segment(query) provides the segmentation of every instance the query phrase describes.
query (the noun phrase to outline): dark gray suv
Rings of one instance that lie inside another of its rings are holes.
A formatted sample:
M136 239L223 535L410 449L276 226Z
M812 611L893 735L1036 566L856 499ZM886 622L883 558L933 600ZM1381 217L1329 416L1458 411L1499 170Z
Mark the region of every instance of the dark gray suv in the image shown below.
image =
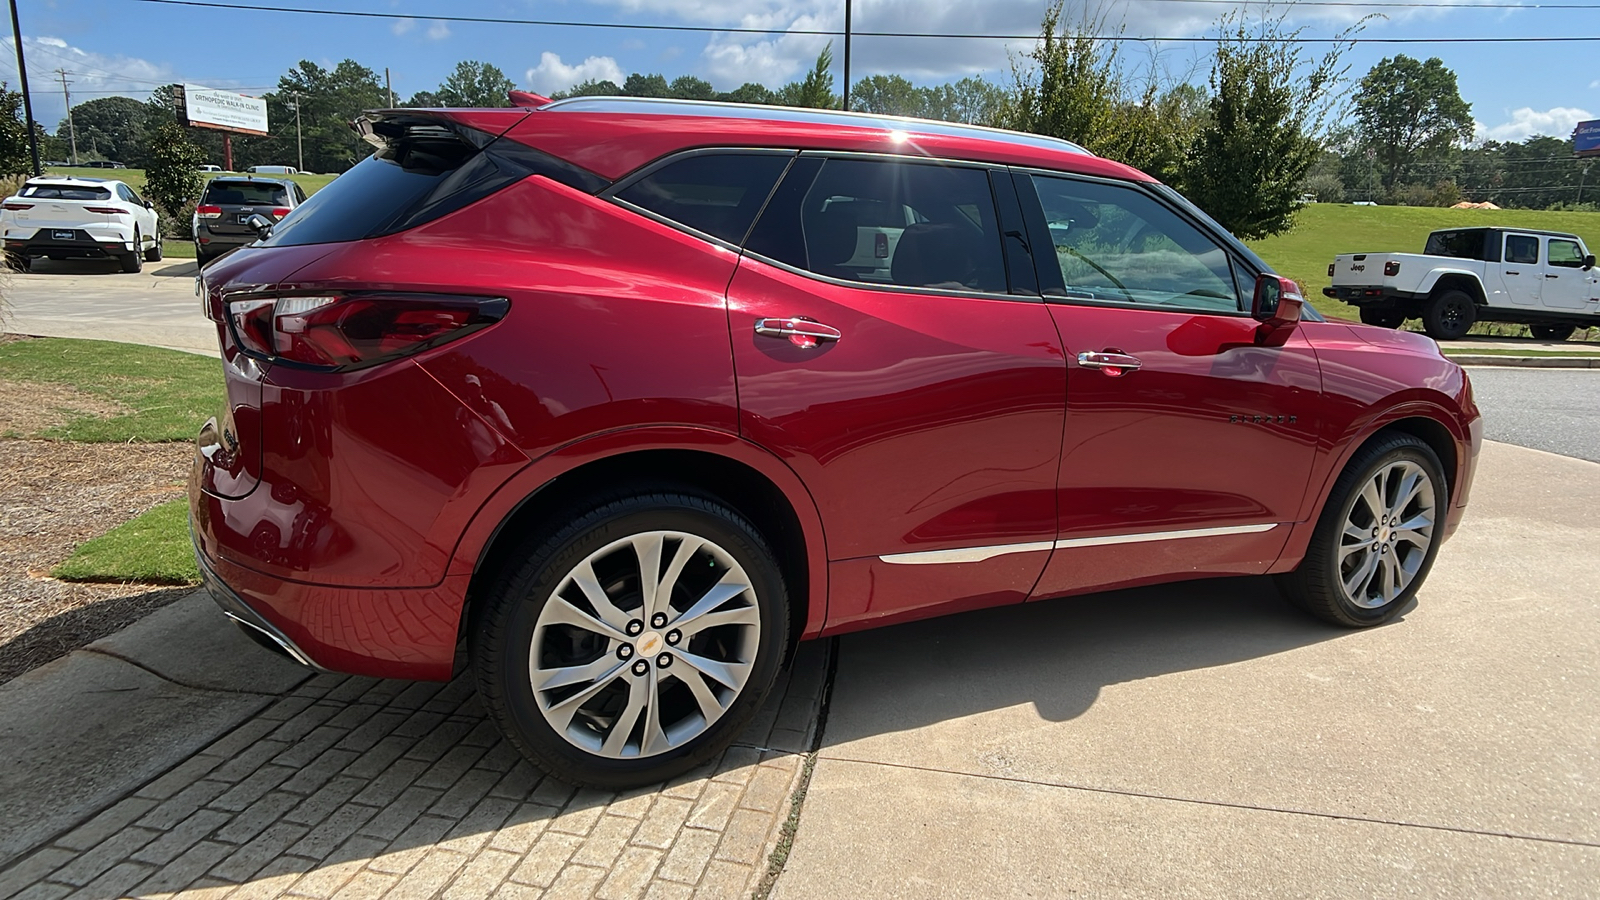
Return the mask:
M259 235L248 223L250 216L260 214L275 222L281 219L307 199L303 189L292 180L238 176L213 178L206 186L196 208L193 224L197 262L202 266L232 249L255 241Z

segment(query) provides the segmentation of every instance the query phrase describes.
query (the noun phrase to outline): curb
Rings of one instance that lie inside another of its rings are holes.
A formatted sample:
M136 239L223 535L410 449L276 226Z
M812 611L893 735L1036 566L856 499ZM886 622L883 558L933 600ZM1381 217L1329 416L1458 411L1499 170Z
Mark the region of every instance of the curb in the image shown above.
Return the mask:
M1459 365L1511 367L1581 369L1600 368L1600 357L1569 356L1541 357L1528 357L1445 353L1445 357Z

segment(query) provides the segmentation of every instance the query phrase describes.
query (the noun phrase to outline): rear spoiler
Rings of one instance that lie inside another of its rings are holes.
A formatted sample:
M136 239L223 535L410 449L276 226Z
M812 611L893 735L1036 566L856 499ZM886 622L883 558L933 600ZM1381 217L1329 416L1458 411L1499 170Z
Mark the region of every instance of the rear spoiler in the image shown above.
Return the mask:
M352 128L364 141L380 149L402 138L422 139L455 137L468 139L480 146L502 136L537 107L514 107L499 109L467 108L400 108L368 111L351 123Z

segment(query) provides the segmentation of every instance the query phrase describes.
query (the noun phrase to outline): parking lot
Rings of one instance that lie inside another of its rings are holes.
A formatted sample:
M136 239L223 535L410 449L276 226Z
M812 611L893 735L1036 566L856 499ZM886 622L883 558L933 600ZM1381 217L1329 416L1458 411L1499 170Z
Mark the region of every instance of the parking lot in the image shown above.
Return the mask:
M775 897L1282 896L1586 896L1600 893L1600 580L1594 577L1600 464L1494 442L1485 447L1466 523L1444 550L1416 605L1390 626L1358 633L1326 627L1286 607L1266 579L1227 579L1049 601L889 628L812 646L757 726L711 768L662 787L617 796L574 791L538 778L491 733L465 681L447 687L309 675L246 643L200 597L173 607L122 635L0 687L0 897L229 896L746 897L767 878L794 808L798 827L773 889ZM192 298L192 263L167 262L136 276L73 270L13 276L16 331L38 322L83 337L154 334L151 343L214 351L214 335ZM1491 436L1541 446L1538 401L1571 406L1573 454L1594 456L1592 385L1600 373L1475 369Z

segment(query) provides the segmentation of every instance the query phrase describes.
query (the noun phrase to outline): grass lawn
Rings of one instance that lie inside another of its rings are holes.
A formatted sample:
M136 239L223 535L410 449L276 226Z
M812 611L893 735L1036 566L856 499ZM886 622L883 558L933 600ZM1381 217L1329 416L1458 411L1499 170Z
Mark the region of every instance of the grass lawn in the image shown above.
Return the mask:
M198 582L200 577L189 536L187 518L188 500L180 498L162 504L98 537L79 545L70 557L51 572L53 577L69 581L114 582L133 582L157 584L186 584Z
M180 240L166 239L163 243L163 258L184 259L194 259L196 255L193 240Z
M69 415L64 423L32 434L18 436L89 442L158 442L191 440L206 418L224 405L223 379L217 359L176 351L110 342L53 338L43 338L0 343L0 380L46 385L62 385L113 405L117 412L107 415L84 413Z
M48 167L44 170L47 174L89 178L100 178L123 181L138 193L143 193L146 179L145 171L141 169L107 169L76 167ZM286 177L297 182L308 195L331 182L337 176L330 174L320 174L316 175L304 174L286 176L263 173L256 177L271 179L281 179ZM207 180L213 177L232 177L236 175L249 173L206 173Z
M1501 225L1576 233L1590 249L1600 247L1600 213L1527 210L1458 210L1444 208L1310 204L1297 214L1295 227L1288 233L1246 243L1276 270L1300 283L1317 309L1328 316L1356 320L1355 307L1323 297L1322 289L1330 284L1326 268L1337 254L1366 252L1422 252L1428 233L1441 228ZM1496 333L1522 332L1521 326L1497 325ZM1473 330L1488 333L1485 322Z

